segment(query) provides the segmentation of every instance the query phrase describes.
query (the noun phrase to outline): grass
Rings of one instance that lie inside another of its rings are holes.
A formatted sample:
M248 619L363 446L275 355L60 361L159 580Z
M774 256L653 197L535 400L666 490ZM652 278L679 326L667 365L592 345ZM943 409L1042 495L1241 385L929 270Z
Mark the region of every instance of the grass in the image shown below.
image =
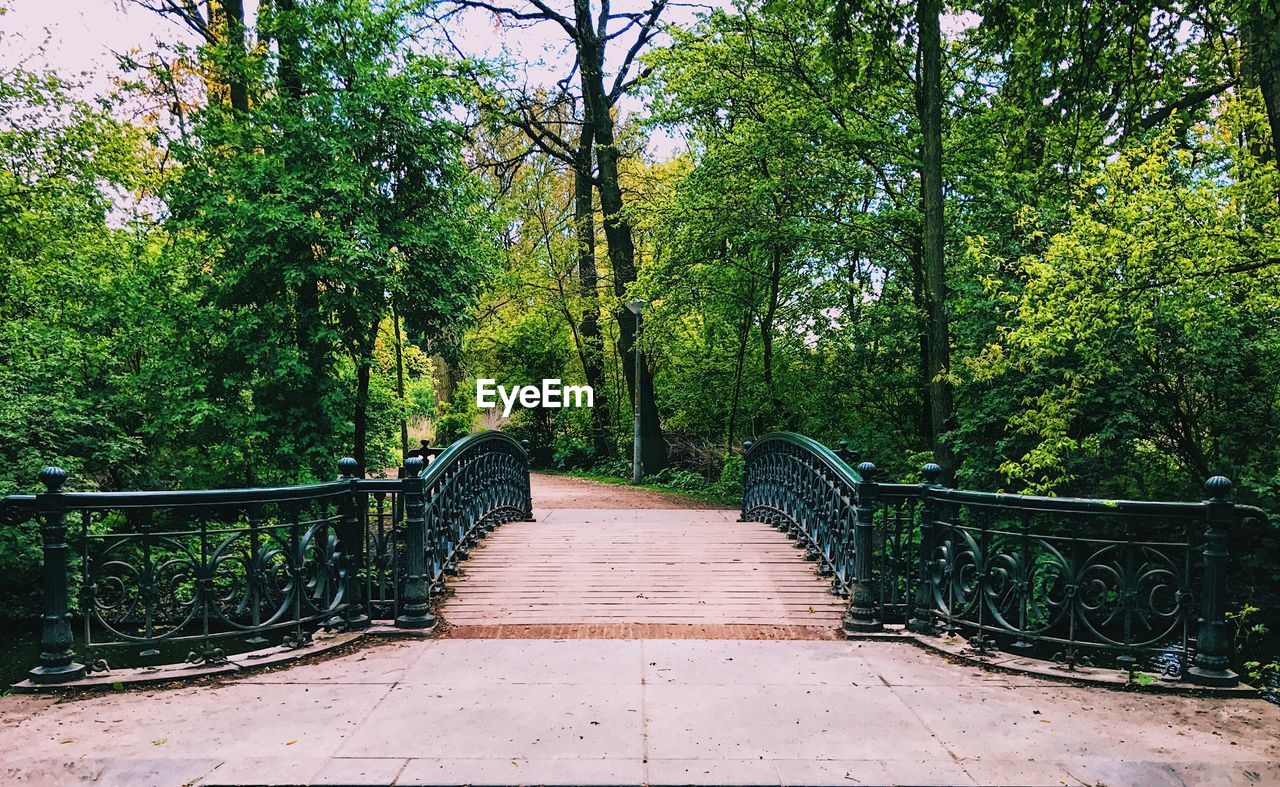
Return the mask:
M536 471L551 475L573 477L602 483L642 489L694 499L719 505L726 505L737 508L741 502L740 497L717 494L709 490L688 490L661 484L644 483L634 486L628 478L583 470L567 470L539 469Z

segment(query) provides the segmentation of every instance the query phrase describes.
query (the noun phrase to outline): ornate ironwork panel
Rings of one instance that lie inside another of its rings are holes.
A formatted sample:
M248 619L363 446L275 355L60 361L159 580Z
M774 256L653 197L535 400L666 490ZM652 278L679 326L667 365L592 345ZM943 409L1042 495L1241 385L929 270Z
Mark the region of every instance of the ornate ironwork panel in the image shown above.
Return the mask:
M767 436L747 447L741 519L771 524L795 539L817 563L820 573L831 575L833 592L847 596L853 580L855 548L854 527L857 520L858 485L862 478L833 452L816 442L798 435L781 433Z
M422 456L409 457L398 479L362 479L352 458L340 461L340 479L329 483L284 488L151 492L61 492L66 473L49 467L39 475L46 492L0 500L0 521L10 527L37 520L44 544L44 628L39 666L30 672L34 683L65 683L83 677L87 668L74 661L78 651L92 670L109 668L109 656L123 648L156 662L182 660L216 664L232 651L274 642L290 647L304 645L319 626L355 629L368 625L370 616L418 628L432 623L431 594L443 590L445 577L481 536L502 522L532 518L527 455L522 446L499 432L485 432L462 439L437 454L424 474Z
M747 444L742 519L770 523L798 541L819 564L819 573L832 575L832 591L851 598L845 632L879 631L884 624L902 624L918 633L961 635L979 650L1001 649L1059 661L1069 668L1081 663L1153 669L1208 685L1233 685L1237 680L1229 668L1231 643L1225 632L1226 533L1245 520L1266 520L1260 509L1229 503L1230 480L1215 476L1205 484L1211 499L1193 503L1113 501L1025 496L947 489L936 484L942 469L931 463L922 468L925 484L879 483L872 464L847 465L857 454L842 443L837 453L800 434L778 433Z

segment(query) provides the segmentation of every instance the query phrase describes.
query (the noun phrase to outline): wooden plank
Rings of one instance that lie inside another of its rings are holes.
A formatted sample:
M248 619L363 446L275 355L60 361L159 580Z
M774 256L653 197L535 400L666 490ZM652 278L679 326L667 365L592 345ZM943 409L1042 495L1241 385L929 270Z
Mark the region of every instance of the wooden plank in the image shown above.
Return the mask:
M660 522L648 511L559 509L542 522L505 524L474 549L441 609L445 621L479 633L496 626L532 626L553 630L560 624L606 624L616 631L629 626L679 626L726 632L734 626L768 627L810 638L814 630L835 630L845 610L842 601L829 593L830 579L817 576L803 549L771 526L733 521L720 512L670 509L662 511Z

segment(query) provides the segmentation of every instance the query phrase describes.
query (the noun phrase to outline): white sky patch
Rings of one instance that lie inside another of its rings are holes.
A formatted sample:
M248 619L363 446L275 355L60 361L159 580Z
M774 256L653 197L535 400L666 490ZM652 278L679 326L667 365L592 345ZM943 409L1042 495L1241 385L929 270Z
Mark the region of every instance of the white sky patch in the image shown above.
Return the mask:
M82 83L82 98L109 93L120 74L115 55L137 50L143 53L154 50L157 42L199 44L197 35L180 23L157 14L126 0L0 0L10 10L0 20L5 33L0 51L0 72L19 66L50 69L75 82ZM471 10L460 15L453 24L453 42L468 56L504 60L516 70L513 79L532 88L554 88L555 83L570 73L573 55L564 31L554 22L514 23L484 10ZM694 4L668 6L661 23L688 27L711 8L732 9L732 0L709 0ZM647 152L656 159L666 159L686 151L686 141L678 134L658 129L648 141ZM982 21L976 13L944 14L941 23L944 36L955 38ZM634 38L634 31L611 42L607 57L608 84ZM650 0L613 0L613 13L647 10ZM623 97L618 108L623 116L643 112L643 104L633 97ZM251 23L256 17L258 0L246 0L246 14ZM552 6L562 14L571 15L572 3L560 0ZM666 38L660 35L654 43L662 45ZM512 0L512 5L519 8L521 0Z
M157 42L199 44L198 35L174 19L166 18L126 0L0 0L10 11L0 18L4 33L0 53L0 72L19 66L40 70L49 69L80 85L79 94L83 99L111 92L120 73L115 55L137 50L144 54L157 48ZM453 42L468 56L505 61L512 67L514 82L534 88L550 88L570 73L574 56L564 31L552 21L517 25L480 9L460 14L451 26ZM697 8L682 6L668 7L662 23L692 26L698 13L712 8L731 8L730 0L713 0ZM656 133L649 143L649 155L666 159L684 150L684 140L665 131ZM611 85L614 70L635 38L633 31L609 43L607 85ZM648 9L650 0L615 0L611 7L614 14ZM643 105L635 98L623 97L618 106L623 116L643 111ZM258 0L246 0L246 15L251 24L256 17ZM571 15L572 4L561 0L556 10Z
M9 10L0 20L5 35L0 50L0 71L21 65L28 68L53 70L69 80L82 82L85 96L105 94L112 89L112 78L120 74L114 52L123 54L135 48L146 50L154 47L155 40L196 44L196 35L186 28L125 0L0 0ZM246 6L256 9L256 0L247 0ZM42 44L46 46L43 54L39 51Z

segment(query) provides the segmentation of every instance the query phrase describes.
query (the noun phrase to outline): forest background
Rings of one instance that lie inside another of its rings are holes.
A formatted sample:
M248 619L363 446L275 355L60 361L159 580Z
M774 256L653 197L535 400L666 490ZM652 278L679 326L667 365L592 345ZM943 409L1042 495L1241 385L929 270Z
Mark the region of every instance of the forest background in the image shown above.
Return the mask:
M0 86L0 495L30 489L41 465L60 464L80 490L288 484L332 477L337 457L351 454L370 472L393 466L419 438L442 444L489 424L528 440L541 467L625 475L636 385L645 409L645 465L658 481L701 494L732 498L741 479L740 441L782 428L852 445L894 480L914 481L921 463L936 458L952 484L1018 493L1195 500L1207 475L1230 475L1237 499L1280 513L1280 11L1268 0L1154 0L1109 4L1080 0L743 0L730 4L524 0L120 0L117 12L155 15L172 34L119 53L105 87L57 69L57 54L5 25L22 10L11 0L0 16L0 47L31 56L5 57ZM521 410L503 424L474 407L476 376L518 386L551 377L596 388L595 408ZM1280 603L1279 525L1241 537L1252 551L1234 591L1243 636ZM0 590L10 610L29 610L39 556L32 526L0 535ZM646 362L635 380L636 323L622 303L649 300L638 342Z

